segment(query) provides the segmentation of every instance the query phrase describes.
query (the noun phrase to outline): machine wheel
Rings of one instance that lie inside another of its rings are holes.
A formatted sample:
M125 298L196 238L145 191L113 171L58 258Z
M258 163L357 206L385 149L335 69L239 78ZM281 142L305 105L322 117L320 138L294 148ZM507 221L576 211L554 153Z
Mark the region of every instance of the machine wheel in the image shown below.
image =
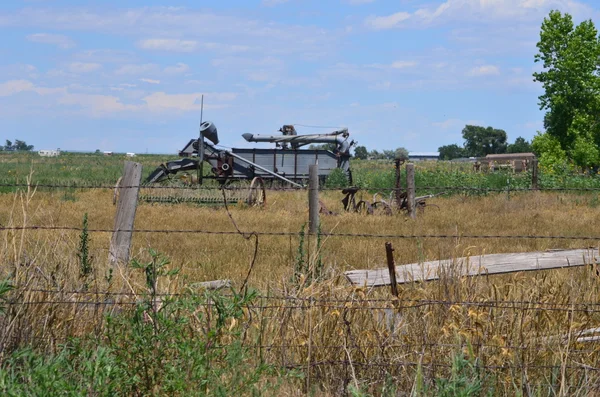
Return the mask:
M252 181L250 187L247 202L248 206L258 206L263 207L266 202L266 192L264 183L263 179L259 177L255 177Z

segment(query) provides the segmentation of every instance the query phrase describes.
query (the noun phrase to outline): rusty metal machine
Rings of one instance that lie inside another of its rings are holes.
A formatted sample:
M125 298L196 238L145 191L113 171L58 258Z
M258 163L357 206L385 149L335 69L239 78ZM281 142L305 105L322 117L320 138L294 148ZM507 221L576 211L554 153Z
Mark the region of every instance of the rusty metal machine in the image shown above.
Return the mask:
M352 177L349 165L350 151L355 142L350 140L348 130L344 129L325 134L298 135L293 125L285 125L279 129L280 135L262 135L246 133L242 135L247 142L262 142L275 143L276 148L220 148L217 128L213 123L206 121L200 125L200 139L191 139L179 153L182 159L174 160L161 165L149 175L145 182L146 185L163 184L162 189L147 189L141 192L141 199L150 202L181 202L218 203L223 201L223 191L227 194L227 202L245 202L250 205L262 205L265 200L265 184L280 184L284 186L303 187L308 177L309 165L318 164L319 178L324 179L335 169L341 169L351 183ZM302 148L311 144L329 144L333 150ZM204 175L203 168L205 162L210 168L210 175ZM215 187L226 186L221 192Z

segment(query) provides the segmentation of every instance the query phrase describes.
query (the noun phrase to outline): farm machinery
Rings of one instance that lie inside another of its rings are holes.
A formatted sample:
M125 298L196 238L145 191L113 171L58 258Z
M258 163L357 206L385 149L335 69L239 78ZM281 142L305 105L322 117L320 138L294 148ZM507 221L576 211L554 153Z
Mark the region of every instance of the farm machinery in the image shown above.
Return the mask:
M298 135L293 125L284 125L277 135L265 135L246 133L241 136L248 142L261 142L274 143L276 148L220 148L217 128L213 123L206 121L200 124L200 139L191 139L179 153L180 159L169 161L159 166L148 176L140 193L140 200L148 202L192 202L204 204L220 204L225 199L231 203L244 202L252 206L265 204L265 185L275 185L302 188L308 177L310 165L317 164L319 177L323 181L334 169L341 169L351 184L352 178L349 164L351 147L356 143L350 140L348 130L342 129L324 134ZM329 144L332 150L303 148L312 144ZM204 165L210 166L208 176L203 171Z

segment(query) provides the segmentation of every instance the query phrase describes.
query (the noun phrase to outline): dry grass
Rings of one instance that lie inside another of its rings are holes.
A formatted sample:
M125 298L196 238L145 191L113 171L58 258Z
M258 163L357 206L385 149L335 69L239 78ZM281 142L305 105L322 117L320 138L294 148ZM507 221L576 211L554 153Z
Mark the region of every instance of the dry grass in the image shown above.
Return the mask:
M270 348L257 349L257 354L273 363L305 369L310 385L325 385L321 391L336 394L354 382L374 391L388 375L401 391L414 390L418 372L428 380L448 374L451 355L464 350L488 370L487 384L495 386L497 394L540 393L552 395L544 385L550 384L557 394L587 393L598 381L597 371L580 369L581 365L597 366L600 350L595 343L575 343L579 330L600 326L600 315L593 310L583 311L577 304L600 304L599 278L595 272L585 268L466 279L445 279L429 283L400 286L400 302L392 301L387 289L369 290L350 288L341 273L346 270L382 267L385 263L384 238L327 237L320 251L327 275L325 281L298 289L291 283L299 242L296 236L260 236L258 256L248 284L270 296L294 295L305 300L262 299L258 306L248 312L248 341ZM441 208L430 207L415 222L399 214L391 217L350 214L322 217L323 232L382 234L555 235L585 236L598 234L594 227L600 217L592 196L542 193L529 193L507 197L503 195L474 198L455 197L430 200ZM30 290L34 288L78 290L82 287L76 255L79 233L72 231L36 231L5 231L1 233L3 276L12 275L17 285L30 288L20 294L20 301L60 300L64 301L82 299L73 294L54 295ZM255 244L239 235L136 233L132 252L137 259L146 260L150 246L171 258L171 267L183 269L177 279L160 284L161 291L173 293L194 282L228 278L238 287L246 276ZM80 226L84 212L88 213L90 229L111 229L115 211L110 190L97 190L74 193L75 200L64 200L64 192L0 195L0 225ZM4 343L11 337L22 342L41 339L49 347L69 336L98 331L103 307L50 303L43 305L13 305L10 323L4 323ZM597 242L580 240L448 239L390 239L394 246L397 264L469 255L597 246ZM233 205L230 212L241 230L247 232L299 232L308 218L305 192L268 192L268 205L262 210ZM142 205L138 207L136 222L137 229L197 229L217 231L235 231L225 210L187 205ZM91 233L91 253L94 257L95 276L90 291L143 292L143 276L127 268L116 269L111 286L106 283L109 233ZM538 306L473 306L458 303L472 301L504 302L525 301L564 304L559 311L537 310ZM330 210L341 211L340 193L329 192L322 197ZM405 307L414 298L457 303ZM325 303L309 299L349 299L348 303ZM314 257L315 240L305 242ZM568 341L546 336L570 334ZM384 299L377 303L366 299Z

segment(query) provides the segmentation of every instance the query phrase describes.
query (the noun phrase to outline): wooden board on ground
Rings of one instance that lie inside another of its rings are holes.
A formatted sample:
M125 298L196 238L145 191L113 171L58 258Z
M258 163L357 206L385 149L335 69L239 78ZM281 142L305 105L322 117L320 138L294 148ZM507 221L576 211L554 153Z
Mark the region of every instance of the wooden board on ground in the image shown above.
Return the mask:
M553 250L542 252L516 253L506 254L495 254L434 261L396 266L396 279L399 284L421 281L436 280L442 277L455 277L500 274L527 271L543 270L579 266L595 263L598 256L598 250L592 249L578 249L574 250ZM352 285L373 287L390 285L390 276L387 268L370 270L355 270L345 272L345 275Z

